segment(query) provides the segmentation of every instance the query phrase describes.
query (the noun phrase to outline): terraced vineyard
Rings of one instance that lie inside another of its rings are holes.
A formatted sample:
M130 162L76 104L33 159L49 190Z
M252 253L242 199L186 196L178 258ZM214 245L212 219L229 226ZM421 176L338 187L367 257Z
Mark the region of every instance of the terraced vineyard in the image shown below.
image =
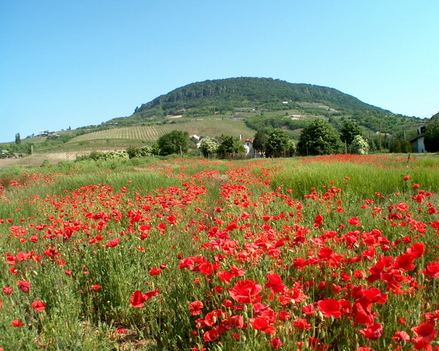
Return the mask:
M155 141L161 136L175 130L187 131L191 135L195 134L201 136L209 136L213 137L223 135L230 135L232 130L235 136L241 136L245 138L253 138L255 131L247 127L242 120L228 119L219 119L217 120L204 120L152 126L135 126L112 129L85 134L72 139L68 143L75 143L83 141L113 139L131 139L151 141Z

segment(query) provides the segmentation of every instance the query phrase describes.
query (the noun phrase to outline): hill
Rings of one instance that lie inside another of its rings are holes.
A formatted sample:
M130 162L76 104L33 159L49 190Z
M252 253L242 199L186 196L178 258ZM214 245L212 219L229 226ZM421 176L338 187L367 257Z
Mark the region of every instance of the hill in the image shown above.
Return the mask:
M346 119L353 119L362 126L367 135L379 132L393 135L397 133L413 130L424 123L420 118L397 115L389 111L363 102L357 98L332 88L308 84L297 84L270 78L254 78L240 77L192 83L174 90L136 108L133 114L128 117L113 119L104 124L107 128L126 126L137 124L164 123L173 123L177 118L180 122L192 120L196 118L212 118L220 116L227 118L234 116L246 118L246 125L255 131L260 130L269 131L270 128L284 128L292 132L293 137L298 136L302 128L312 119L318 117L324 117L339 130Z
M217 80L210 80L190 84L176 89L136 108L133 115L129 118L137 121L157 117L162 117L172 115L192 115L221 113L242 107L263 108L271 110L275 109L280 110L283 106L278 104L285 102L292 103L322 103L334 109L361 111L369 111L385 113L390 112L365 103L354 97L331 88L307 84L295 84L269 78L248 78L242 77Z
M160 96L136 108L131 116L112 119L97 126L87 126L73 130L53 133L49 135L23 139L20 148L13 144L3 144L2 149L29 154L31 152L81 152L85 150L117 149L141 146L155 141L162 135L173 130L181 130L201 136L240 135L246 138L252 138L257 131L269 132L275 128L281 128L287 131L293 139L297 140L303 128L315 118L325 118L339 131L346 120L354 120L361 126L368 139L378 138L378 132L386 137L402 136L407 140L425 121L415 117L402 116L363 102L357 98L332 88L306 84L295 84L269 78L249 78L241 77L192 83Z

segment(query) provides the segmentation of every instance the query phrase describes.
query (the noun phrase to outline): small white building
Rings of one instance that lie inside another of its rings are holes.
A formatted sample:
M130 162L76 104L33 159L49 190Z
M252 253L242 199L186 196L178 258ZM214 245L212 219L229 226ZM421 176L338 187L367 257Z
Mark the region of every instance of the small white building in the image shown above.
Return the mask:
M413 137L409 140L411 145L412 151L414 153L424 153L426 152L424 142L424 135L426 128L425 126L424 126L417 129L417 135Z
M254 149L252 140L248 139L244 139L243 141L244 147L246 150L246 156L250 158L254 158L257 157L257 154L255 149Z

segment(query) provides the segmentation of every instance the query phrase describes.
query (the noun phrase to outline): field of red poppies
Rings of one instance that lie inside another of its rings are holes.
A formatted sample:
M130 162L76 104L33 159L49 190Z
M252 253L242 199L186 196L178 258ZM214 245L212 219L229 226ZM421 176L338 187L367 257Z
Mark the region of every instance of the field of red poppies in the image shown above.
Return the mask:
M420 158L373 156L333 156L275 160L225 161L194 159L179 159L120 165L110 164L74 163L0 174L0 350L303 350L438 350L439 300L438 282L439 276L439 161L436 156Z

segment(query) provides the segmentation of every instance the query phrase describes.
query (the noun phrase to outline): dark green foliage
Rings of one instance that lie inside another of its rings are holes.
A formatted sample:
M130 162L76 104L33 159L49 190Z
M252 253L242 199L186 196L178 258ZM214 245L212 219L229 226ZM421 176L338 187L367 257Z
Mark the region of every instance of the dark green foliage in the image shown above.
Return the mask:
M153 151L152 147L148 146L146 146L138 148L131 146L129 147L128 147L126 151L130 159L133 158L138 157L142 157L151 156L153 152Z
M400 139L395 139L391 141L389 145L389 152L394 153L409 153L412 151L410 142L406 140Z
M361 129L359 125L355 122L349 120L344 123L344 124L340 132L340 139L349 146L352 142L353 141L355 136L358 135L363 136L362 130Z
M242 77L217 80L213 80L189 84L172 91L136 108L132 117L114 119L108 123L131 124L143 121L157 121L168 115L182 114L188 117L195 116L211 115L215 113L233 113L235 108L260 108L272 111L288 110L292 107L298 107L294 102L314 102L323 103L335 109L358 111L368 111L382 113L388 112L364 103L356 98L331 88L306 84L295 84L269 78L251 78ZM289 101L290 105L283 105L281 101ZM302 128L291 125L292 129ZM325 111L319 110L325 115ZM270 130L264 130L267 134ZM259 127L254 130L261 130ZM275 128L280 126L272 126Z
M162 136L158 139L157 144L159 151L160 155L166 156L172 154L182 154L187 152L189 143L189 136L188 132L175 130Z
M437 114L433 116L427 124L426 129L424 133L424 144L427 152L438 152L439 150L439 113L437 113Z
M258 131L255 135L254 137L253 144L254 149L258 152L262 154L264 154L266 149L266 144L268 139L266 134L264 132L260 131Z
M287 133L282 130L278 129L273 131L268 135L268 139L266 143L266 157L282 157L291 156L289 151L289 137Z
M216 80L193 83L174 90L167 94L160 96L147 104L143 104L140 108L136 108L136 113L160 106L163 110L167 110L198 107L203 106L211 106L213 110L229 109L234 103L225 104L225 101L234 102L239 101L241 106L244 100L252 102L260 102L267 103L287 100L288 101L329 102L336 108L342 107L354 110L363 110L368 109L372 111L379 111L380 109L366 104L355 98L331 88L318 86L307 84L294 84L279 80L275 80L270 78L253 78L242 77Z
M326 121L322 119L316 119L308 126L301 133L297 147L298 151L301 155L319 155L340 153L342 151L343 147L340 137L334 128Z
M245 149L243 144L238 138L231 136L223 136L222 141L217 150L217 155L221 158L242 158L245 154Z
M22 144L21 143L21 138L20 133L17 133L15 136L15 143L18 145Z
M267 134L270 133L273 129L280 128L286 128L290 130L300 129L305 127L310 124L308 120L291 120L291 118L281 118L267 117L263 117L257 116L259 117L252 117L246 120L245 119L245 124L250 128L263 132Z

